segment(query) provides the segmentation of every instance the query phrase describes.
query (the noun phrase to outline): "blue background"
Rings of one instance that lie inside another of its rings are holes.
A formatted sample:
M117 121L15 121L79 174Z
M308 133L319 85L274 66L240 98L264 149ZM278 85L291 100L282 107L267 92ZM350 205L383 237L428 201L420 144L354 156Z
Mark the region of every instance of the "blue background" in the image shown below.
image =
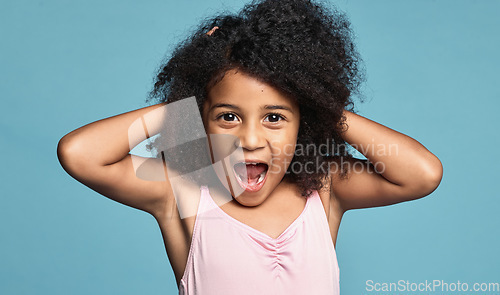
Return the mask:
M17 1L0 1L0 66L1 84L0 149L2 157L0 223L0 294L175 294L177 290L172 270L168 262L159 229L153 217L143 212L111 201L71 178L61 167L56 156L57 142L63 135L90 122L146 106L145 98L152 85L155 70L172 45L181 40L203 18L224 9L235 11L241 8L245 1ZM500 282L500 216L500 197L497 189L499 160L496 152L500 144L498 130L500 47L500 1L353 1L342 0L335 3L348 14L357 37L356 42L367 67L367 80L363 90L368 102L358 105L360 114L415 138L441 159L444 166L444 177L438 189L426 198L392 206L351 211L344 215L337 242L342 294L375 294L366 290L366 281L383 282L439 280L449 283Z

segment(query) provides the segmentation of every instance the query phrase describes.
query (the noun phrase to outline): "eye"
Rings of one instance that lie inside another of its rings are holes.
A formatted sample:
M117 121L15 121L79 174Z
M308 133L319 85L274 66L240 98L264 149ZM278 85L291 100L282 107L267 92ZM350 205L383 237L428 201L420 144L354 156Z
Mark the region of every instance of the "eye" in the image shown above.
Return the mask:
M272 123L276 123L280 121L281 120L285 119L281 114L277 113L271 113L270 115L269 113L264 121L267 121Z
M238 119L236 115L232 113L225 113L218 116L217 120L218 119L223 119L221 120L229 122L233 121L237 121Z

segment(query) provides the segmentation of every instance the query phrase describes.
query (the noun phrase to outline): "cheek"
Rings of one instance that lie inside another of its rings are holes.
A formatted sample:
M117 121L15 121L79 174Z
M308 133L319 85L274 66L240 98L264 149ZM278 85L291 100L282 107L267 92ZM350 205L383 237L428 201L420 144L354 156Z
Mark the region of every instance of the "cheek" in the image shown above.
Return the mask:
M238 159L244 159L243 151L239 144L239 140L236 136L228 134L218 134L210 133L212 134L207 134L213 155L213 161L216 162L220 161L225 158Z
M295 152L296 146L296 137L292 135L293 136L287 137L283 137L279 139L276 139L272 145L272 169L273 173L285 173L293 158Z
M295 129L291 128L292 129L289 129L285 136L284 135L282 139L283 145L282 150L285 158L289 159L293 158L296 149L297 139L297 133Z
M224 149L223 138L219 137L216 133L214 129L214 126L205 120L207 118L204 118L204 123L205 133L207 137L210 149L213 157L213 161L215 162L220 161L220 159L225 157L227 155L227 151Z

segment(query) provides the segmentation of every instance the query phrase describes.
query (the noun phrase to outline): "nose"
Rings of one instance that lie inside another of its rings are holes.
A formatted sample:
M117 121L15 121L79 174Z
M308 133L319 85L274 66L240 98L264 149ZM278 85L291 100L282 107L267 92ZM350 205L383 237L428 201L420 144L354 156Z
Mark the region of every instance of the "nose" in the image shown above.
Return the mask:
M243 124L242 128L240 128L239 132L238 137L240 141L240 146L245 150L251 151L259 149L264 147L266 142L265 135L263 131L258 122L253 123L249 122Z

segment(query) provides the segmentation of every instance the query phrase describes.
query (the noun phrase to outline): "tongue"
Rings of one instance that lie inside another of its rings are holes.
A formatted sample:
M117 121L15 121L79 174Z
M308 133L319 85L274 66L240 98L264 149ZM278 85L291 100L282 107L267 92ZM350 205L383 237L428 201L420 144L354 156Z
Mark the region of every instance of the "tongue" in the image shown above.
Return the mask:
M245 176L245 167L246 169L246 174L248 179L255 179L259 177L261 173L263 173L266 169L266 165L264 164L259 164L255 165L249 164L245 165L241 164L236 164L235 166L235 170L239 175L244 176Z

